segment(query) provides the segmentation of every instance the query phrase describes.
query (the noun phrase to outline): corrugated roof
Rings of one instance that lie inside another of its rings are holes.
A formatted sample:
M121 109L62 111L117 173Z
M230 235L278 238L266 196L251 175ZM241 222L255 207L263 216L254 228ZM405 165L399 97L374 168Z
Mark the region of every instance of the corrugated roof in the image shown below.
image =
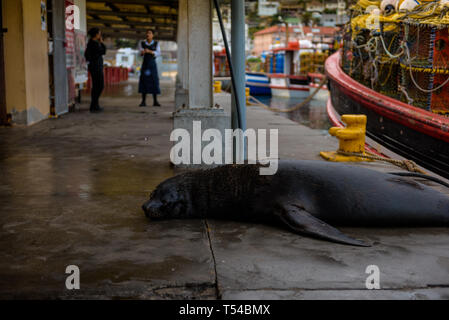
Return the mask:
M144 38L146 30L150 28L155 30L155 36L161 40L175 40L177 31L178 0L87 0L87 18L88 28L93 27L100 27L105 35L117 38Z

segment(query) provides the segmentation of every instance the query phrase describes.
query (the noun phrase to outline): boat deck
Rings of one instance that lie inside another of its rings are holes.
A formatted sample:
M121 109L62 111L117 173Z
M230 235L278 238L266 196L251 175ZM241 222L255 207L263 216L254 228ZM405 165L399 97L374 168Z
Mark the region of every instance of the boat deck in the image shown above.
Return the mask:
M382 94L365 86L348 76L340 67L340 51L335 53L326 60L326 73L330 82L330 86L332 105L338 114L365 114L368 120L367 125L367 135L399 154L424 166L444 177L449 178L449 118L405 103L391 97Z

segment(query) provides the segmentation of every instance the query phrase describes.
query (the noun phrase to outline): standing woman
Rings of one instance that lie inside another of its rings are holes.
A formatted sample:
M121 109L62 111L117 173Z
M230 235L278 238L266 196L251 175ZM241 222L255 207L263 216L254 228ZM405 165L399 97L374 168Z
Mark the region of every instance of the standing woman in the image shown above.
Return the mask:
M94 113L104 111L99 105L99 98L104 88L103 58L106 52L106 48L103 42L101 32L99 28L94 27L90 29L88 33L90 38L85 53L85 57L88 63L88 69L91 75L92 82L90 111Z
M139 82L139 91L142 95L142 101L140 107L146 107L146 94L153 94L153 105L158 108L160 105L157 99L157 95L160 94L159 80L157 67L156 63L156 59L160 54L160 47L158 42L153 39L153 30L147 30L146 35L146 40L140 42L140 48L141 54L144 58L141 69L141 72Z

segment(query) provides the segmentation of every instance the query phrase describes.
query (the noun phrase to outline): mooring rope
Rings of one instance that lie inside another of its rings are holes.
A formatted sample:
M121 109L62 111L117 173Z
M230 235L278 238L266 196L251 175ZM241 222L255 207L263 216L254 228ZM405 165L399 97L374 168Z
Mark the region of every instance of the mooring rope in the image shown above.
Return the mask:
M405 176L426 179L440 184L449 188L449 184L442 180L438 178L431 176L425 171L418 167L418 166L414 161L406 159L402 160L394 159L383 157L367 151L365 151L365 154L348 152L341 151L337 151L338 154L349 156L355 156L368 159L387 162L406 170L410 173L404 172L388 172L391 174L401 176Z
M325 84L327 80L327 76L324 76L318 86L312 94L308 96L305 100L298 104L290 108L284 109L277 108L275 107L271 107L263 103L259 100L252 96L249 98L253 100L257 103L252 105L258 105L268 110L275 112L287 113L295 111L301 108L305 105L309 103L318 92Z
M387 162L397 166L411 172L415 172L423 174L427 174L427 172L418 167L418 166L414 161L405 159L406 160L401 160L388 158L376 155L376 154L369 152L365 151L367 152L364 154L360 153L346 152L338 150L337 153L342 155L349 156L354 156L367 159Z

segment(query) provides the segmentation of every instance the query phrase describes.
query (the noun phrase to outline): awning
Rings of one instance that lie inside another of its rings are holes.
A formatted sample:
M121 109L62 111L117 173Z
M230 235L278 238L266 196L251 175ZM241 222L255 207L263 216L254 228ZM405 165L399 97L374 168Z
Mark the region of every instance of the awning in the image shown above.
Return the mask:
M152 29L155 33L155 37L159 40L170 40L175 41L177 32L178 0L87 0L87 22L88 28L99 27L105 36L114 38L143 39L147 29Z

